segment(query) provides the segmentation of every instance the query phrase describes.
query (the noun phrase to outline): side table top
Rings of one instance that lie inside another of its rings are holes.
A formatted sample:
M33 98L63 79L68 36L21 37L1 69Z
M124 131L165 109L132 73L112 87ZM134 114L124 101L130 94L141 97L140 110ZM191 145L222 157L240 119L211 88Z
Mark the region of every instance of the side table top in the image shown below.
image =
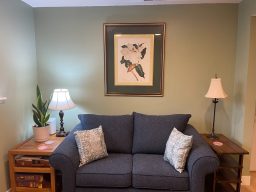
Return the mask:
M214 139L208 138L208 135L210 134L201 134L202 136L205 140L212 148L216 153L221 155L222 154L248 154L250 153L232 141L222 134L217 134L218 138L219 139ZM214 142L219 142L223 144L224 145L215 145Z
M56 137L56 135L55 134L50 136L48 141L44 142L38 142L34 141L34 138L32 137L23 142L19 144L9 151L9 153L17 154L36 155L50 155L58 146L64 139L66 137Z

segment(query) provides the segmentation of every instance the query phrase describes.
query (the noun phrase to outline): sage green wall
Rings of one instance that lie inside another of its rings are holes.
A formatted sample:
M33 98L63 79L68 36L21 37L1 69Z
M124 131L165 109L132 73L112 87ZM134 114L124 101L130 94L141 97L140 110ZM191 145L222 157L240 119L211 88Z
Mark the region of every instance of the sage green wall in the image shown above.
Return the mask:
M216 131L226 134L250 150L252 142L252 132L256 90L253 70L255 66L249 62L250 32L251 17L256 11L256 2L252 0L244 0L239 6L239 12L236 4L216 5L184 5L162 6L113 7L81 8L35 8L35 23L38 63L38 78L41 89L49 96L53 89L59 87L69 88L72 96L78 107L65 113L65 129L71 129L78 121L76 116L80 113L119 114L129 113L136 111L151 114L192 113L191 123L201 132L209 132L211 127L212 109L211 101L203 97L209 86L210 79L216 72L222 78L224 87L229 97L217 105ZM6 174L0 174L0 190L4 191L8 188L7 169L7 151L13 146L31 135L31 103L34 99L34 90L37 79L33 9L18 0L0 0L0 67L0 96L8 96L8 101L4 104L0 104L0 128L2 132L0 139L0 172ZM104 97L104 67L103 44L103 30L101 25L105 22L166 22L167 26L166 40L164 92L164 97ZM247 158L245 164L247 170L249 158ZM57 116L56 112L52 115Z
M238 29L237 34L237 40L236 63L235 79L234 96L235 100L234 104L233 117L233 124L235 136L244 146L246 148L251 152L252 142L255 138L255 135L253 135L253 129L255 110L256 86L256 70L255 55L256 49L250 57L250 46L255 47L256 46L250 43L253 43L250 38L251 23L256 24L256 21L252 22L252 16L256 15L256 0L243 0L239 5ZM251 156L247 156L246 161L246 165L250 164L248 163ZM256 166L254 161L254 166L250 166L256 171Z
M0 104L0 128L1 132L0 137L0 191L5 192L9 187L8 160L7 154L9 149L13 147L18 143L22 141L26 138L32 135L31 103L34 99L34 95L37 79L36 58L35 43L34 22L33 9L28 6L24 3L18 0L1 0L0 3L0 78L0 96L7 96L8 98L5 104Z
M229 96L225 101L219 103L217 108L216 125L216 131L230 135L231 131L233 97L236 37L238 4L215 4L213 5L183 5L159 6L113 7L75 8L35 8L36 41L38 65L38 79L40 85L46 94L50 95L53 89L60 87L68 88L74 101L79 106L75 109L65 112L66 130L71 128L78 122L76 114L83 113L112 114L130 114L134 111L151 114L192 113L191 122L200 132L209 132L211 128L211 123L213 112L213 106L210 99L204 97L210 83L210 79L217 73L222 79L224 87ZM104 63L103 40L103 26L104 22L116 22L120 23L133 22L166 22L166 35L164 81L164 97L118 97L104 96Z

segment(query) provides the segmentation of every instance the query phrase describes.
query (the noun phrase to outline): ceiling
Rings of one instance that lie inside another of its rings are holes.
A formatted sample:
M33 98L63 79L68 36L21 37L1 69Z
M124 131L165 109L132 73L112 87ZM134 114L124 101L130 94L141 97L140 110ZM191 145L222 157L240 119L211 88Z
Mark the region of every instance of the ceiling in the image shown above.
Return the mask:
M119 6L138 5L158 5L179 4L199 4L220 3L239 3L243 0L21 0L24 2L28 4L33 7L76 7L97 6Z

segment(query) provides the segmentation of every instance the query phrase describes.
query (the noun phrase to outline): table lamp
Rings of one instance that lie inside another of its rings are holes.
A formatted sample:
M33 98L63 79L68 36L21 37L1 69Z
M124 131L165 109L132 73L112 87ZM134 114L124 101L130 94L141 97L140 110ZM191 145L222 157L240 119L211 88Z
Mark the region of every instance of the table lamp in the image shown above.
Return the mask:
M68 89L54 89L54 90L51 101L49 105L49 109L55 110L59 110L60 124L60 130L56 134L57 137L64 137L68 134L65 131L63 126L64 124L63 120L64 114L63 110L67 110L75 107L75 105L70 96L69 93Z
M221 78L218 78L216 74L214 79L213 77L211 80L210 86L207 93L206 93L205 97L213 99L212 101L214 105L214 108L213 121L211 134L208 137L212 139L216 139L218 138L216 134L215 133L215 127L214 129L215 124L215 120L216 104L218 103L219 99L222 99L227 97L227 94L224 92L221 81Z

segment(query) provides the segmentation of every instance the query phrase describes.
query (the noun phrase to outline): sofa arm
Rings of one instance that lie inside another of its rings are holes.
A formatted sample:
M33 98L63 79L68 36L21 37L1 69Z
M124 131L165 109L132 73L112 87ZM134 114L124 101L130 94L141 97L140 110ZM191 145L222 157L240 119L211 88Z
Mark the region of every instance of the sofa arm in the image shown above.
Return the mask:
M184 134L191 135L193 135L193 145L187 160L187 167L190 178L190 191L193 192L203 192L205 189L205 179L207 174L212 173L218 168L219 164L219 160L215 153L214 153L210 147L204 140L198 132L190 125L189 124L184 132Z
M55 150L51 155L49 159L51 166L55 168L57 170L61 171L62 175L62 186L63 192L74 192L75 190L76 175L76 171L79 165L80 159L78 150L73 132L77 130L81 130L82 128L80 124L75 127L63 141Z

